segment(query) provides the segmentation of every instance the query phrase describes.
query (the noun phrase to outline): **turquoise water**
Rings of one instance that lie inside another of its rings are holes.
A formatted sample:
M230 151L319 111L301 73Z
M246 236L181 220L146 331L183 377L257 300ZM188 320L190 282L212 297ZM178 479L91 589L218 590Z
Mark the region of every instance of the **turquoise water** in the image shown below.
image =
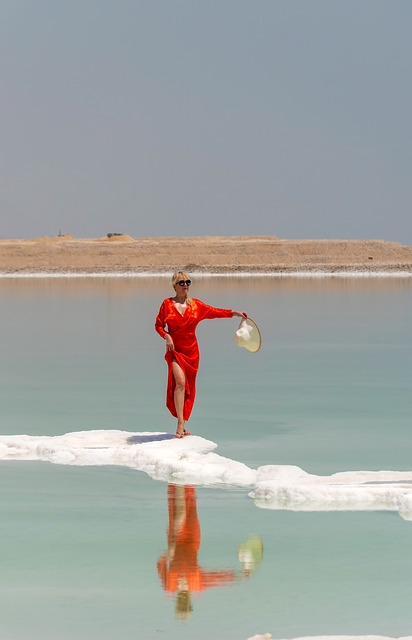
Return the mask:
M411 634L412 523L388 511L301 512L257 508L247 489L231 486L196 486L201 538L199 560L203 568L233 570L239 578L233 584L206 589L193 598L191 618L179 621L174 614L175 599L163 590L156 563L167 547L168 507L166 482L155 481L139 470L117 466L70 466L45 462L4 460L0 461L1 557L0 586L0 637L8 640L174 638L245 640L256 633L270 632L275 639L303 636L380 634L394 637ZM234 346L235 319L202 323L198 331L202 355L196 405L188 428L218 444L217 453L255 468L265 465L295 465L314 475L356 470L410 471L412 278L195 278L192 294L214 305L246 310L262 328L263 347L257 355ZM0 279L1 339L0 388L0 422L2 435L58 436L70 432L109 429L128 431L174 431L174 424L164 405L166 367L163 358L164 344L152 329L160 302L171 291L165 278L111 278L102 279ZM237 547L255 533L264 541L263 559L248 578L242 577Z

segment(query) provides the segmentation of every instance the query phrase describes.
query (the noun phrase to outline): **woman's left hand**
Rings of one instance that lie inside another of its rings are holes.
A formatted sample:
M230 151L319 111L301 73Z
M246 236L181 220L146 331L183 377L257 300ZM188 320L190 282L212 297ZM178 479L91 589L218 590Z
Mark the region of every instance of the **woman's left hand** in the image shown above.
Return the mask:
M248 317L246 312L242 311L243 312L233 311L233 316L241 317L245 319Z

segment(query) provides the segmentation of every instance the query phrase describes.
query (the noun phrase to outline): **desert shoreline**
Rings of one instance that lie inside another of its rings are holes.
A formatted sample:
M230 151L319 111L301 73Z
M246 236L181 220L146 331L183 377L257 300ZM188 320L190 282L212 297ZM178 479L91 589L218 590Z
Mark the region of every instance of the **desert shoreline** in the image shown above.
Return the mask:
M193 274L216 275L247 275L318 274L412 274L412 247L395 242L380 240L295 240L281 239L274 236L208 236L135 238L122 234L110 234L102 238L85 238L79 239L64 235L23 240L18 239L0 240L0 276L57 275L167 275L179 268Z

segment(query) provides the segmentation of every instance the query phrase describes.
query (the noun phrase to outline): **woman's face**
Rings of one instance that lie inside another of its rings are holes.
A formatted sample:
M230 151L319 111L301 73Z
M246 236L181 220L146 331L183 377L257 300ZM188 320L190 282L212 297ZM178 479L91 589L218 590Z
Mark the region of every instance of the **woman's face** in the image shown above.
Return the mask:
M177 273L177 278L174 285L173 285L176 292L177 293L187 293L191 284L191 280L190 279L186 273L179 273L178 275Z

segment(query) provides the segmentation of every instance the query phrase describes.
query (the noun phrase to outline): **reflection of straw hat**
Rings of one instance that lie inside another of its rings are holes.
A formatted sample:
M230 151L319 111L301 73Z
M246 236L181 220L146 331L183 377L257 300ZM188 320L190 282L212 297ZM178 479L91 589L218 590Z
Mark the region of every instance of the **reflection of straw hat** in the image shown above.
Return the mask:
M263 544L261 538L256 535L252 535L248 540L238 546L238 558L241 563L244 570L253 571L258 567L263 557Z
M249 352L256 352L260 349L261 345L261 336L259 328L256 324L252 319L248 317L249 318L242 318L238 329L235 335L235 341L238 346L246 348Z

